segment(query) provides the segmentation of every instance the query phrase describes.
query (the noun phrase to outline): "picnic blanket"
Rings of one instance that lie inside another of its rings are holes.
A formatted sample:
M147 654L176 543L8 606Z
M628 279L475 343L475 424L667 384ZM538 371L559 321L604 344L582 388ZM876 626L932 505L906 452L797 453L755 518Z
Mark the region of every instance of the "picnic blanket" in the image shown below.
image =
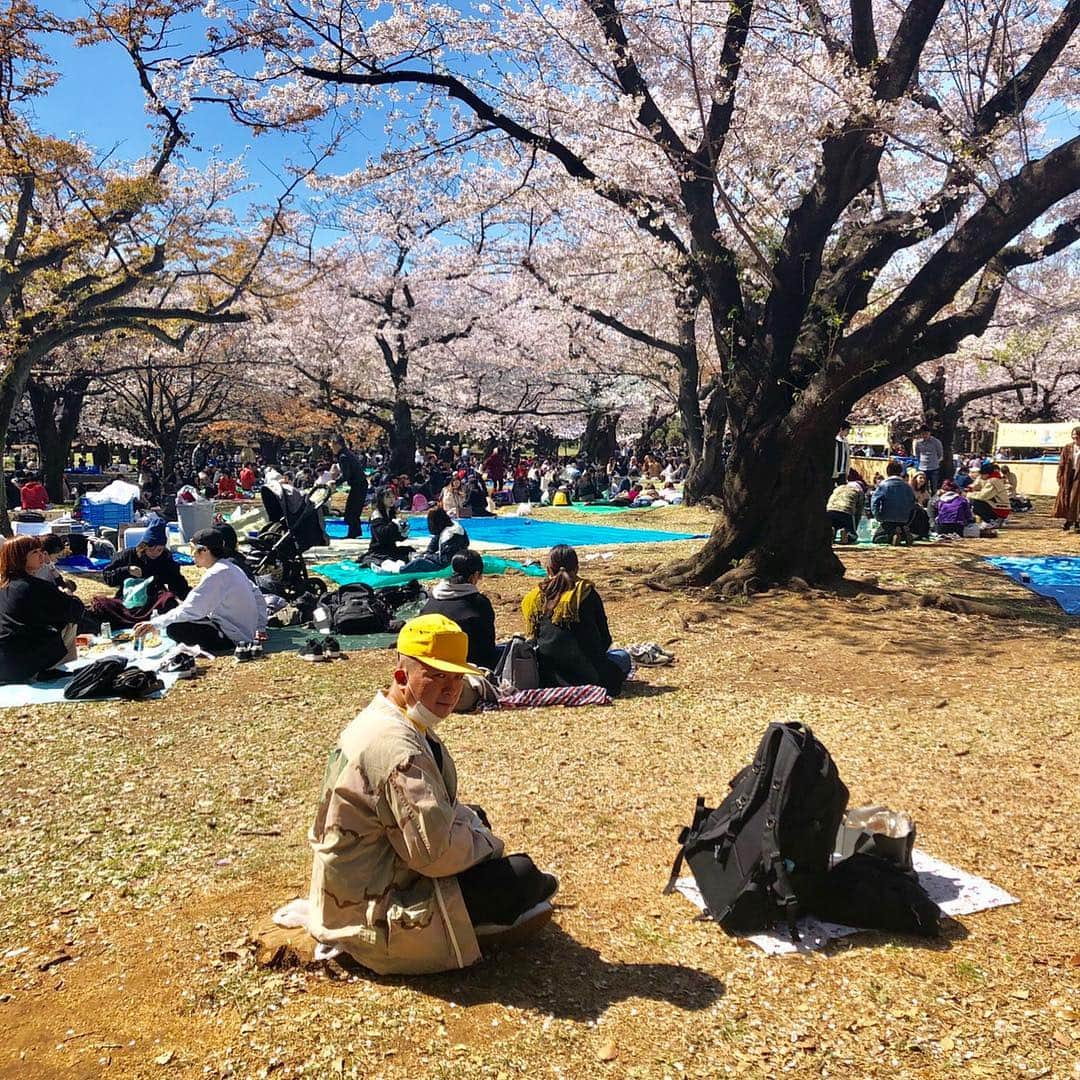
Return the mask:
M172 641L163 641L152 649L136 653L130 644L99 650L92 654L58 667L68 673L62 678L48 682L0 685L0 708L24 707L49 704L77 705L87 703L83 701L70 701L63 696L64 690L77 670L108 655L122 656L145 670L153 670L165 654L174 648ZM177 674L158 673L158 678L164 683L164 689L140 700L152 701L161 699L177 682ZM102 698L95 701L122 700L118 698Z
M463 519L461 523L471 540L496 542L514 547L529 549L549 548L558 544L585 545L614 545L673 541L701 538L702 534L666 531L644 528L622 528L614 526L573 523L549 519L509 515L492 517ZM410 539L428 538L426 518L410 516ZM326 526L328 536L335 538L345 537L347 529L342 519L327 519Z
M310 568L313 572L340 585L362 583L377 588L401 584L416 580L427 580L450 577L453 571L448 567L438 571L427 571L416 573L386 573L378 572L353 560L344 560L339 562L317 563ZM488 574L501 574L511 570L519 571L531 577L543 577L547 575L542 567L491 556L483 556L484 572Z
M1031 557L1009 556L994 556L986 558L988 562L996 566L1017 582L1039 595L1055 600L1066 613L1080 616L1080 556L1043 556Z
M955 867L916 848L913 854L913 865L919 876L919 882L933 901L938 904L943 914L954 917L1018 903L1018 899L986 880ZM797 924L801 941L794 944L783 929L739 936L744 937L770 955L782 955L820 950L832 940L861 932L860 928L833 923L805 915ZM693 876L678 879L676 889L701 910L706 908Z
M593 685L581 685L521 690L506 694L500 694L498 701L498 708L527 708L559 705L567 707L590 705L612 705L612 698L604 687Z
M632 510L651 510L667 503L653 503L652 504L633 507L629 506L621 506L606 504L574 504L569 508L584 514L607 514L622 513Z
M313 637L318 638L324 636L318 631L297 626L292 627L272 628L268 629L268 639L264 645L265 654L296 652L308 640ZM383 633L364 635L333 635L343 651L353 651L391 648L396 644L397 635L393 633Z

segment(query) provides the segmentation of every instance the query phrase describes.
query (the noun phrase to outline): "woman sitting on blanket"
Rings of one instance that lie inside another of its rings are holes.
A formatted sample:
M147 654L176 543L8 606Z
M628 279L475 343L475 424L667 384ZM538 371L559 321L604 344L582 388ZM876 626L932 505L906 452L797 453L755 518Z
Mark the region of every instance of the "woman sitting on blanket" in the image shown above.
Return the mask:
M99 596L91 600L91 610L98 619L109 621L113 627L130 627L145 621L154 614L168 611L188 596L191 588L166 544L166 522L156 517L151 519L139 543L116 554L101 574L104 584L117 589L113 597ZM125 581L130 578L150 581L146 602L133 609L126 608L123 601Z
M408 532L407 524L397 517L397 496L393 488L384 486L376 489L369 525L371 540L362 561L371 564L378 564L386 560L409 560L414 553L408 546L402 546Z
M432 588L430 597L421 610L420 615L440 614L456 623L468 636L468 663L491 670L496 667L501 651L496 645L495 613L490 600L478 590L483 576L483 558L471 549L455 554L451 563L454 572L449 580L436 582Z
M450 566L453 556L467 549L469 545L469 536L459 523L453 521L442 507L435 507L427 513L427 525L431 538L424 554L411 560L401 569L401 573L414 573L440 570Z
M522 603L527 635L536 640L542 686L573 685L602 685L613 697L619 693L631 669L631 657L623 650L611 650L612 641L602 600L591 582L578 576L579 562L576 551L568 545L557 545L549 551L546 580L525 595Z
M155 614L151 619L135 627L136 639L161 630L174 642L195 646L217 655L229 653L239 643L252 642L265 636L267 624L267 609L263 595L236 564L228 558L225 538L219 530L211 528L198 531L191 540L191 551L196 566L204 571L202 578L182 603L166 612Z
M0 683L24 683L44 673L55 664L76 658L75 639L78 622L84 610L81 600L36 575L47 562L41 537L18 536L4 542L0 548Z

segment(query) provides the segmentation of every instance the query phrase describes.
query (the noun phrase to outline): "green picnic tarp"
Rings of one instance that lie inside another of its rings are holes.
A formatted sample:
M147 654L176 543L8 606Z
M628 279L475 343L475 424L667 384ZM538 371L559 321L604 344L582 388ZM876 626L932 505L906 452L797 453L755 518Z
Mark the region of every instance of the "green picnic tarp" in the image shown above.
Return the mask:
M449 567L439 571L428 571L417 573L379 573L353 560L343 560L339 562L319 563L312 566L311 571L339 585L362 583L377 588L402 584L415 580L428 580L451 577L452 571ZM485 555L483 559L485 574L501 574L511 571L518 571L530 577L546 577L546 571L539 565L527 565L516 561Z

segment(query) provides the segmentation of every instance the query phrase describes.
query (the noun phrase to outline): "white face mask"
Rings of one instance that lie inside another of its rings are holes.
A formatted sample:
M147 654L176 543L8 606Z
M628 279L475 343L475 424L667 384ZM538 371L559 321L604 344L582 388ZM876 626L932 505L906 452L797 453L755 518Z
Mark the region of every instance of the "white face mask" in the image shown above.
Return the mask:
M407 707L405 711L408 718L415 724L425 730L434 730L444 718L436 714L421 702L417 701L416 703Z

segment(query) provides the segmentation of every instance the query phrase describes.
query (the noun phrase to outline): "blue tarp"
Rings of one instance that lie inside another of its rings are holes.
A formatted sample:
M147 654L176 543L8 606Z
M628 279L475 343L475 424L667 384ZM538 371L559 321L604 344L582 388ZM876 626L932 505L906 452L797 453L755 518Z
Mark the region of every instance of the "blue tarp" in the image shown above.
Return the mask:
M558 544L583 545L615 545L695 539L701 535L639 528L620 528L611 526L569 523L525 517L464 518L460 523L471 538L482 541L502 543L522 548L537 549L549 548ZM425 516L410 517L410 537L429 537ZM327 533L332 538L345 538L347 530L343 520L330 518L326 520Z
M988 557L987 561L998 567L1016 581L1037 594L1055 600L1064 611L1072 615L1080 615L1080 556L1045 556L1031 557L1009 556Z

